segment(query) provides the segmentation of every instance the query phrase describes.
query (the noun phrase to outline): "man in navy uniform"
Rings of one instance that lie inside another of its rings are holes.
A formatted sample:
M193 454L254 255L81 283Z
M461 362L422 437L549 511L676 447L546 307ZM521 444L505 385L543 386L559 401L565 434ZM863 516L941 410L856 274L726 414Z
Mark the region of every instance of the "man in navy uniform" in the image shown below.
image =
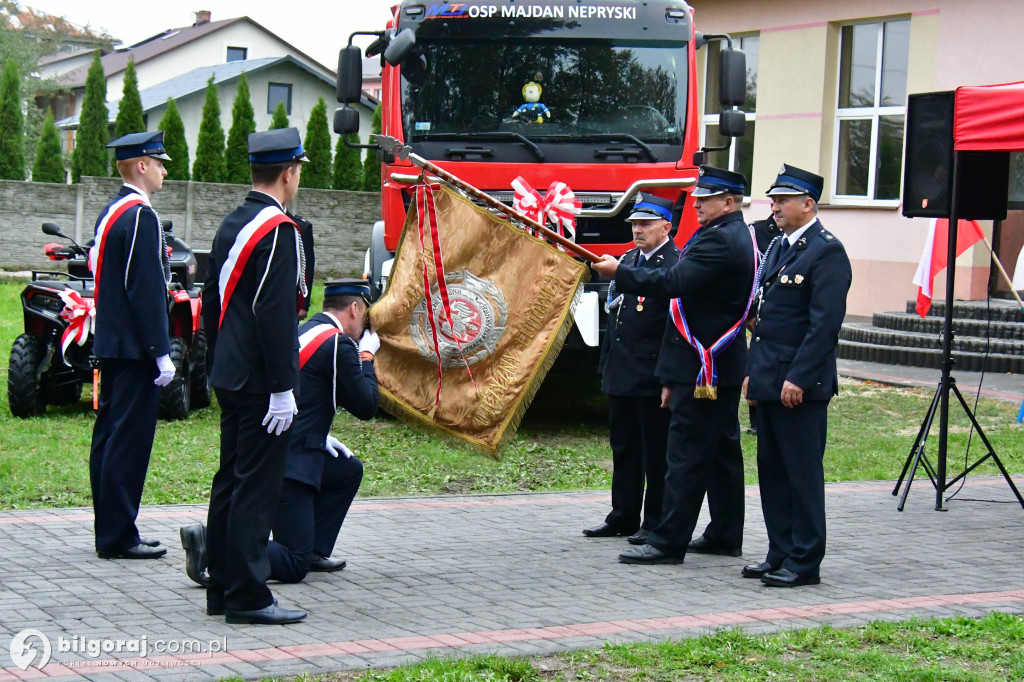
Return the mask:
M625 563L681 563L687 550L738 556L741 547L744 509L743 471L738 418L738 406L747 350L740 336L752 296L757 250L740 209L747 180L740 174L705 166L693 195L700 227L683 249L678 262L668 270L635 269L619 264L609 255L592 267L605 277L614 277L619 291L670 298L670 322L661 347L656 372L663 385L662 402L671 409L664 498L661 522L647 537L646 544L621 552L618 559ZM690 542L706 492L712 521L695 547Z
M762 507L770 545L764 562L742 568L743 577L758 578L769 586L790 587L819 583L826 538L823 459L826 442L827 409L830 398L838 392L836 349L852 275L850 263L842 244L820 224L816 216L824 178L786 164L768 192L777 226L786 234L769 251L762 271L745 387L746 398L757 403L758 468Z
M250 134L249 151L253 186L242 204L226 216L218 229L210 253L210 277L203 294L204 321L213 356L210 378L222 410L220 466L213 479L207 525L210 583L207 592L207 612L211 615L225 614L228 623L275 624L296 622L307 617L304 611L279 607L265 583L270 574L267 543L282 484L285 461L296 404L294 393L298 383L297 295L306 295L301 242L298 227L283 210L297 192L303 162L307 161L297 129L288 128Z
M661 383L655 375L658 353L668 317L669 299L618 293L612 281L606 306L608 322L600 364L603 391L608 395L610 444L613 456L612 509L602 524L582 531L588 537L630 536L629 542L642 545L650 531L660 523L665 476L669 413L661 404ZM626 252L618 261L633 267L667 269L678 260L680 250L669 237L672 227L673 202L660 197L639 193L629 218L636 247Z
M343 408L361 420L372 419L378 404L378 387L372 359L380 344L376 334L365 327L364 320L370 297L369 283L361 279L342 279L325 283L323 311L314 315L299 328L300 374L296 415L285 467L282 490L273 525L273 540L269 542L270 580L291 583L302 581L309 571L331 572L343 569L347 562L330 557L343 523L362 480L363 466L350 450L329 433L337 408ZM182 543L186 551L186 572L197 584L209 584L203 572L207 565L205 528L199 524L181 528Z
M126 135L107 145L115 149L116 167L125 184L105 208L96 223L95 242L89 258L95 284L96 319L93 352L100 359L101 383L98 412L93 432L90 459L90 481L94 507L95 547L101 559L152 559L167 553L158 541L142 540L135 525L156 428L160 388L171 381L176 371L171 360L167 313L168 293L164 264L166 257L159 219L150 202L150 195L161 188L166 171L162 162L171 158L165 154L162 131Z

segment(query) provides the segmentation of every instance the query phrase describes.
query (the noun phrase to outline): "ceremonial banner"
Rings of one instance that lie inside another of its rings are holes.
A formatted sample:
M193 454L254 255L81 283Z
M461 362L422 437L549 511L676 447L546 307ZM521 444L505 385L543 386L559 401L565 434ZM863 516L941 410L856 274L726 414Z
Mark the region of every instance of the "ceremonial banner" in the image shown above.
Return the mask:
M548 369L552 365L572 324L571 312L580 284L590 275L586 266L524 230L482 208L446 186L420 187L408 214L387 289L370 311L372 328L380 335L381 346L374 359L384 408L396 416L479 446L492 454L513 433ZM436 224L422 209L436 206ZM438 268L445 272L444 286L438 286ZM425 297L425 280L429 282L430 298Z

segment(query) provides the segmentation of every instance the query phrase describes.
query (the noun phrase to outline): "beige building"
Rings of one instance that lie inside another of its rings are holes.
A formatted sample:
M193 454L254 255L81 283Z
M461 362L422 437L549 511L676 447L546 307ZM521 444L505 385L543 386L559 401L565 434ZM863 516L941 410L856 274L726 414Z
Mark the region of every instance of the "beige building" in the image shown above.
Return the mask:
M752 185L751 201L744 211L749 222L767 216L771 207L764 193L784 162L818 173L826 179L819 216L823 224L843 241L852 262L854 279L848 302L849 314L868 315L876 311L901 310L917 291L912 282L931 221L901 215L905 113L908 94L954 89L958 86L1024 81L1018 38L1024 19L1024 4L1018 0L852 0L845 2L794 0L692 0L696 26L704 33L729 33L748 54L748 133L727 155L721 153L711 162L745 172ZM987 247L979 244L957 260L956 298L985 299L989 286L989 257ZM999 251L1011 276L1024 235L1024 211L1012 211L996 232ZM714 111L705 105L704 136L708 143L716 142ZM702 50L697 68L704 96L708 50ZM941 275L935 283L936 299L943 298L945 283ZM981 223L990 238L996 226L990 221ZM1016 187L1011 183L1011 209L1024 207L1013 202ZM701 102L717 102L713 92Z

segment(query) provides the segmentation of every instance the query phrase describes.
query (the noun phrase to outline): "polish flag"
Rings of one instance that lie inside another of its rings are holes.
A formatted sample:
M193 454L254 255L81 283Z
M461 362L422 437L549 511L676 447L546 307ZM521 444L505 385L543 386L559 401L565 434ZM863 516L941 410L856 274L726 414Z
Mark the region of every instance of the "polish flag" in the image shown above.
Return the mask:
M921 317L925 317L931 305L932 297L932 287L935 276L947 266L949 223L948 219L939 218L932 220L920 262L913 281L919 287L916 306L916 311ZM960 220L957 235L956 253L958 257L970 247L985 237L980 226L975 220Z

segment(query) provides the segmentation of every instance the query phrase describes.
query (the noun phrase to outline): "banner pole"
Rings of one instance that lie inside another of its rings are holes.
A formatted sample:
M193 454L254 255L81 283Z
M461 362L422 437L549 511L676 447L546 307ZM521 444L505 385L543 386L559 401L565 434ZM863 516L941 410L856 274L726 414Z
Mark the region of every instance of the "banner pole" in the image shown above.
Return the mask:
M375 141L385 151L410 162L470 196L501 212L508 217L524 224L541 234L546 238L578 256L591 262L598 262L602 259L592 252L539 223L518 213L511 208L427 160L411 152L411 148L400 143L396 139L381 135L374 135Z
M1012 281L1008 274L1005 270L999 258L995 253L992 245L989 241L986 236L982 235L982 239L988 248L992 259L1003 278L1010 289L1019 306L1024 310L1024 302L1014 289Z

